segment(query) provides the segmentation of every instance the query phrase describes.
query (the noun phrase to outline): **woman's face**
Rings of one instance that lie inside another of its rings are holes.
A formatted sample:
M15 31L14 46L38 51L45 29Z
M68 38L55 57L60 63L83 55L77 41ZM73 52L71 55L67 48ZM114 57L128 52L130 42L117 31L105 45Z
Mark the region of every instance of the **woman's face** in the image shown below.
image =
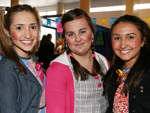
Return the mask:
M11 23L10 27L10 31L9 35L12 39L13 43L13 47L20 56L24 57L28 57L29 52L31 51L37 42L38 41L39 29L38 24L35 17L33 13L25 11L21 11L23 12L19 12L13 15L12 25Z
M71 21L65 23L64 27L65 31L65 37L68 45L72 53L72 54L81 56L84 55L85 55L91 51L91 46L92 38L94 38L94 36L91 30L91 29L88 24L85 18L83 16L82 18L78 18Z
M127 68L132 67L139 56L140 54L140 50L143 45L144 45L144 41L141 41L141 34L140 32L134 24L127 22L121 22L119 23L113 28L111 36L112 36L112 47L115 54L125 62L125 68Z

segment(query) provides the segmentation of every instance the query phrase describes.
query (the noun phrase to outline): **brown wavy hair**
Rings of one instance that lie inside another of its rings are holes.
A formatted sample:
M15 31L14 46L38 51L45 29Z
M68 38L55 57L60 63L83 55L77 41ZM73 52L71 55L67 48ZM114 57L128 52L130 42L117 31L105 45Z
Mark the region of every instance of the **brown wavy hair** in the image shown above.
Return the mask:
M75 58L71 57L70 58L73 66L75 77L78 81L80 75L81 79L82 81L83 79L83 81L87 79L88 79L89 75L94 76L98 74L100 74L103 78L104 74L104 72L103 74L102 69L100 65L94 56L93 61L93 73L91 73L86 69L80 65L80 64ZM86 20L91 29L92 32L95 36L95 28L93 23L91 19L88 14L84 11L80 9L76 8L77 9L71 10L67 12L62 16L61 21L63 29L63 32L62 37L64 38L66 46L67 44L65 36L65 31L64 27L65 23L73 20L76 19L84 17ZM93 55L95 50L94 45L94 39L92 44L91 42L91 48ZM67 53L67 54L71 53L71 51L69 47L67 47L69 46L65 47L65 49Z

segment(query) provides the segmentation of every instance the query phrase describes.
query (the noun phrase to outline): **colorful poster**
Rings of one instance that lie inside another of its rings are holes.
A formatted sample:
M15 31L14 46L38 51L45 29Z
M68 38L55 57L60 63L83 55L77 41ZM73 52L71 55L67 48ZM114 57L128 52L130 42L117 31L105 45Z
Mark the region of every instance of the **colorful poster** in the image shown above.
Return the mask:
M107 25L107 20L109 19L105 18L101 18L101 26L103 24Z
M146 22L148 25L150 21L150 17L146 17Z
M110 28L104 27L99 25L95 25L96 34L95 35L95 51L102 54L103 55L107 58L107 60L111 61L110 60L112 59L113 53L111 43L110 39L111 40Z
M95 25L96 23L97 18L96 20L96 18L92 18L92 21Z
M110 25L114 22L117 18L111 18L110 21Z

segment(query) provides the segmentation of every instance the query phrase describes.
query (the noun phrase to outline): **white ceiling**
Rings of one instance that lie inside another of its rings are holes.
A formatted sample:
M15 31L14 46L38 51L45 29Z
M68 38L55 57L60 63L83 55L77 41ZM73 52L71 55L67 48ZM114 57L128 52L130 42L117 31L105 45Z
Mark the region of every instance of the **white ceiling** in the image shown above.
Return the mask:
M79 0L19 0L19 2L21 2L25 4L28 4L35 7L48 6L53 5L57 5L58 2L67 3L79 2ZM12 0L0 0L0 6L6 6L10 7L11 2L10 1Z

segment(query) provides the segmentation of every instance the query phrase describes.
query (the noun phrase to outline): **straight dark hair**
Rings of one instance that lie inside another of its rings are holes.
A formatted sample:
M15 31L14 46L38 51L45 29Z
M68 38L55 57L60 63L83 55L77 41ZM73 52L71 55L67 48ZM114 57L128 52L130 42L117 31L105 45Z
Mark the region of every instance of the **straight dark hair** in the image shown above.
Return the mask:
M71 57L70 58L73 66L75 77L78 81L80 75L81 77L81 81L87 80L90 74L92 76L97 76L95 75L100 74L103 78L104 76L104 72L103 74L102 69L100 65L94 56L93 61L93 72L92 74L86 69L80 65L80 64L75 58ZM65 35L65 31L64 27L65 23L71 21L75 19L78 19L83 17L85 18L87 22L90 27L93 34L94 36L95 34L95 28L93 23L91 19L88 14L84 11L80 9L76 8L77 9L71 10L65 13L62 17L61 21L63 29L63 32L62 37L64 38L65 42L66 46L67 45ZM91 48L93 55L95 50L94 45L94 41L91 45ZM67 53L67 54L71 53L71 51L69 47L67 47L69 46L65 47L65 49Z
M111 29L111 34L114 27L121 22L128 23L130 23L136 26L136 28L140 31L141 35L141 41L144 41L144 38L146 38L145 42L143 47L141 47L140 54L138 58L131 69L129 73L125 82L124 87L122 93L126 93L124 94L127 95L127 92L131 89L136 87L140 82L148 70L148 69L150 66L150 59L149 61L150 55L150 29L148 25L149 24L147 24L139 18L135 16L129 15L124 15L119 18L112 24ZM105 77L104 76L104 80L103 87L104 85L104 90L103 94L106 96L107 91L110 83L113 77L114 78L117 80L118 75L116 74L116 70L123 67L124 61L114 54L113 57L110 68Z

